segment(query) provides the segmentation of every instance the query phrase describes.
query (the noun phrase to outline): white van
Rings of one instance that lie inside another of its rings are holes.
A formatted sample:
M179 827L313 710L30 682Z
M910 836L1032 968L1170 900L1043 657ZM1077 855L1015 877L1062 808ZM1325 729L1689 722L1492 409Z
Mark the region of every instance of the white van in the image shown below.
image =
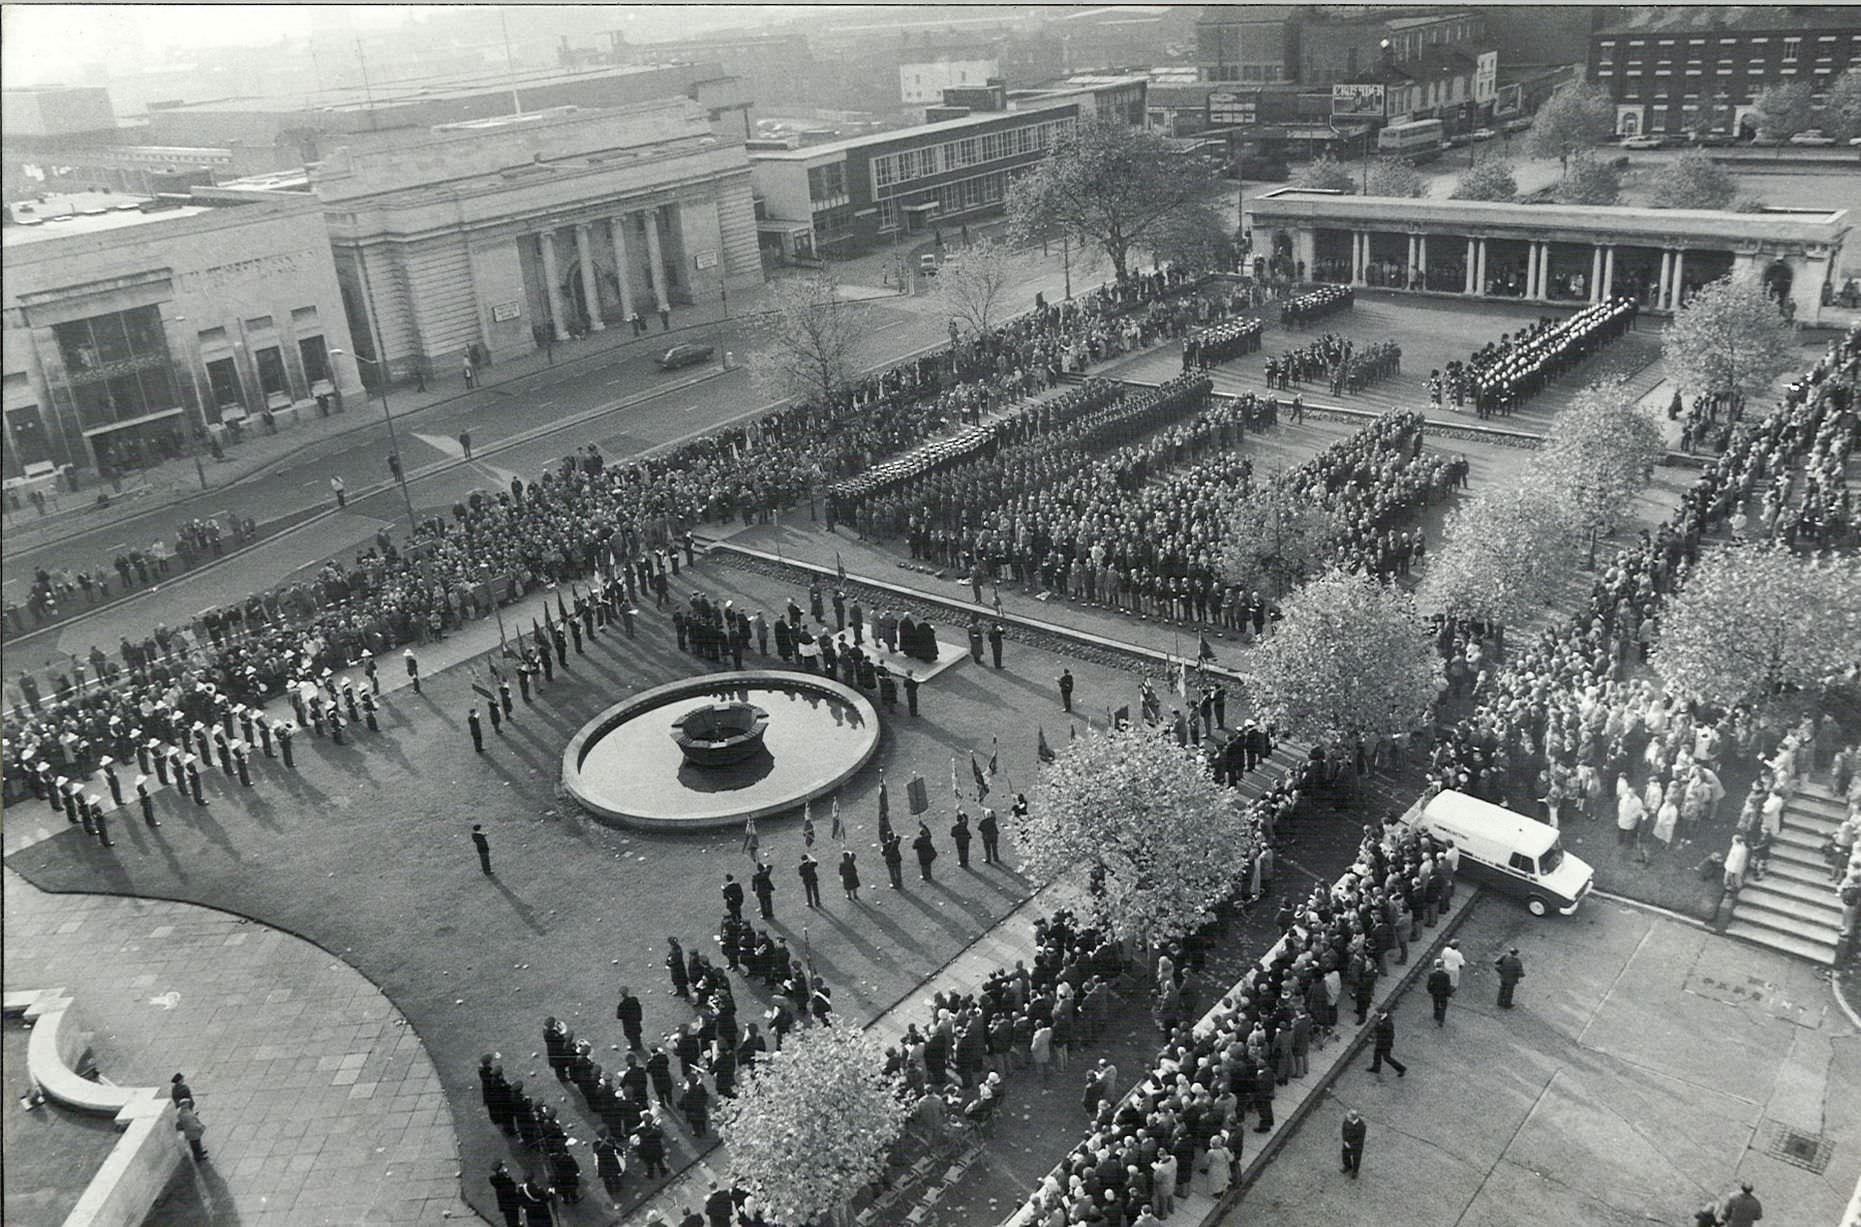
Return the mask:
M1522 897L1533 916L1542 916L1553 910L1570 916L1593 886L1593 871L1587 863L1563 849L1558 829L1463 793L1451 790L1440 793L1407 818L1412 825L1439 838L1452 839L1460 854L1459 875Z

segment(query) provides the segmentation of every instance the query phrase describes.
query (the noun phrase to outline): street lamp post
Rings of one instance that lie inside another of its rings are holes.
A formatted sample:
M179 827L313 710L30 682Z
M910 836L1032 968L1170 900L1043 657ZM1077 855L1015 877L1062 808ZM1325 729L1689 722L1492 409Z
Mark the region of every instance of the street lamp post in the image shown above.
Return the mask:
M378 360L365 357L358 354L347 354L355 360L375 368L381 373L381 399L389 436L391 465L398 482L410 523L410 532L417 531L417 519L412 504L405 471L405 464L399 453L397 436L389 404L385 365ZM333 355L344 355L348 352L339 348L328 351Z

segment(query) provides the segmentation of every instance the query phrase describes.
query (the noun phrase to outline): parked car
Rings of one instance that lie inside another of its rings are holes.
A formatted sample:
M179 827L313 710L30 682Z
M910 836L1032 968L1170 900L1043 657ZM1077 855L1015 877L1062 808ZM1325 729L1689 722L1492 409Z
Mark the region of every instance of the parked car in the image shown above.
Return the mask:
M1644 134L1625 138L1621 143L1621 148L1635 150L1649 150L1661 148L1664 142L1660 136Z
M1837 144L1836 139L1825 135L1818 129L1812 129L1795 134L1789 138L1789 144L1797 146L1812 146L1816 147L1831 146Z
M1471 131L1468 135L1474 142L1481 142L1494 139L1498 134L1494 129L1481 127Z
M715 349L712 345L680 344L671 347L660 354L656 359L657 364L664 370L673 370L710 361L714 357Z

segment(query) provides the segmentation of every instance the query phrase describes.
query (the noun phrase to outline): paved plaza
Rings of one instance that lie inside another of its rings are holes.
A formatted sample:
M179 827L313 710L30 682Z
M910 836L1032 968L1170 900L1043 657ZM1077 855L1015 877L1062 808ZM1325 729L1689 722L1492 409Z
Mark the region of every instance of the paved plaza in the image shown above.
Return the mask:
M1397 1011L1397 1054L1413 1077L1370 1074L1363 1059L1347 1069L1223 1225L1374 1223L1397 1227L1504 1227L1511 1224L1684 1224L1698 1207L1749 1180L1765 1206L1765 1227L1825 1227L1840 1222L1861 1174L1861 1035L1814 967L1640 908L1594 896L1573 919L1534 920L1503 895L1482 897L1459 933L1469 963L1443 1028L1434 1027L1426 994L1412 989ZM1354 1107L1369 1121L1361 1179L1339 1174L1339 1134L1343 1114ZM1497 1009L1493 960L1511 946L1519 947L1526 970L1513 1010Z

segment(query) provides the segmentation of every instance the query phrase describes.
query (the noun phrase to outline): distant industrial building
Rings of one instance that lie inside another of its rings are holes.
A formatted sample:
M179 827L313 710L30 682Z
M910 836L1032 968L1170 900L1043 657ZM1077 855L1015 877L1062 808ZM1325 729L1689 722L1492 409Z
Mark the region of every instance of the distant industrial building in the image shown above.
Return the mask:
M278 200L230 208L152 201L95 204L81 198L10 206L0 239L4 271L4 473L8 481L42 479L58 467L126 471L188 453L204 433L228 429L264 413L285 414L308 408L319 395L360 391L354 371L332 355L352 345L322 212L314 199Z
M1389 55L1397 64L1420 59L1432 50L1484 46L1487 20L1478 11L1431 8L1368 8L1361 6L1256 5L1211 5L1203 8L1196 24L1196 61L1203 81L1263 84L1286 83L1315 86L1351 80L1373 69Z
M1751 107L1759 94L1772 85L1807 81L1819 106L1830 83L1850 66L1861 63L1861 7L1740 6L1736 7L1685 7L1638 10L1641 20L1609 26L1594 33L1589 40L1588 77L1608 90L1616 104L1616 131L1622 135L1684 133L1702 129L1747 137L1757 135Z
M946 224L961 224L1000 210L1011 176L1040 161L1083 117L1102 117L1141 126L1146 122L1148 81L1141 77L1086 77L1031 90L1007 90L1002 84L949 92L952 97L999 100L1001 107L917 126L792 150L759 150L752 154L752 178L758 200L758 228L765 253L774 261L852 252Z

